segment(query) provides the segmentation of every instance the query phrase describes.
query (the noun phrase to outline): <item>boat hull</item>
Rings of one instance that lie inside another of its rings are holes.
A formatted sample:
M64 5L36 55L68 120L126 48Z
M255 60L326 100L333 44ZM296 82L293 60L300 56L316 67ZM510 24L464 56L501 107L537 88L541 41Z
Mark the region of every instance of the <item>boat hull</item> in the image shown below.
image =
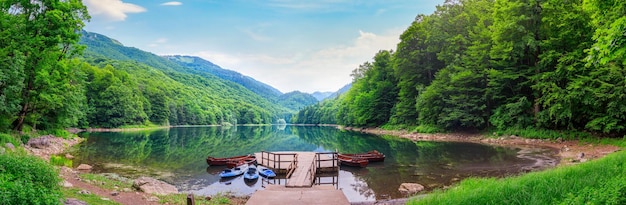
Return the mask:
M223 158L217 158L209 156L207 157L206 161L208 165L219 166L228 165L226 164L230 161L237 161L250 158L257 158L253 155L244 155L240 156L231 157Z
M366 153L350 154L340 154L346 157L358 158L362 158L367 160L370 162L379 162L384 161L385 157L385 155L381 153L376 150L373 150Z
M357 167L368 167L366 166L370 163L369 162L367 159L354 157L344 156L341 153L340 155L339 153L338 158L342 166L343 165Z
M259 175L260 175L267 178L271 178L276 177L276 176L275 172L270 169L264 168L263 168L259 171Z

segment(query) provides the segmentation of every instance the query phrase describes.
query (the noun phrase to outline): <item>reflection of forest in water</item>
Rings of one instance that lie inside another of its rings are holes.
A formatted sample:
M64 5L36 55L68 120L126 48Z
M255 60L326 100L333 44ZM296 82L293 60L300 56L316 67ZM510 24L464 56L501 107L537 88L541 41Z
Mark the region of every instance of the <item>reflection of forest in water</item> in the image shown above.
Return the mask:
M355 132L341 130L331 127L310 127L288 126L279 128L275 126L242 126L238 127L200 127L176 128L135 132L116 132L84 133L80 135L88 139L75 149L73 154L78 157L73 164L87 163L95 165L96 171L121 173L133 177L137 175L151 175L163 178L177 185L176 180L190 180L207 174L206 156L224 157L247 154L262 151L338 151L342 153L357 153L376 149L386 154L385 162L371 164L365 169L342 169L341 173L352 181L345 182L340 178L340 188L357 190L358 194L363 196L375 194L378 199L390 197L395 198L402 197L397 191L398 186L405 182L416 182L431 187L440 187L469 176L499 176L507 173L516 172L523 166L534 163L530 160L516 158L518 150L467 143L417 142L390 136L376 136ZM218 180L211 175L211 181Z

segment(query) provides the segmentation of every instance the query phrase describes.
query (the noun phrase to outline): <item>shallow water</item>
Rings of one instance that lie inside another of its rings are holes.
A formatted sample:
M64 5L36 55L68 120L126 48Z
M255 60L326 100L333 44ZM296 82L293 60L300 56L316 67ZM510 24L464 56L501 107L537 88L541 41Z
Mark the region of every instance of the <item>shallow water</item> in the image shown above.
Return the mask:
M351 202L371 201L404 197L397 189L404 182L420 183L430 190L451 185L466 177L496 177L517 174L531 168L536 169L554 165L557 160L553 155L553 151L545 148L536 148L523 150L505 147L499 147L470 143L426 142L415 142L390 136L377 136L354 132L339 130L331 127L265 126L240 127L227 128L213 127L174 128L152 131L130 132L105 132L81 133L87 140L72 150L72 154L76 157L74 164L86 163L94 166L94 172L112 172L128 177L151 176L173 184L183 192L190 192L201 195L211 195L227 192L237 195L248 195L268 184L285 184L285 179L261 179L251 182L245 182L241 176L230 180L220 180L218 173L226 167L207 166L205 160L207 156L224 157L247 154L262 151L338 151L342 153L356 153L377 150L385 154L386 158L384 162L375 162L364 168L341 167L339 173L328 173L318 177L317 183L332 185L343 191Z

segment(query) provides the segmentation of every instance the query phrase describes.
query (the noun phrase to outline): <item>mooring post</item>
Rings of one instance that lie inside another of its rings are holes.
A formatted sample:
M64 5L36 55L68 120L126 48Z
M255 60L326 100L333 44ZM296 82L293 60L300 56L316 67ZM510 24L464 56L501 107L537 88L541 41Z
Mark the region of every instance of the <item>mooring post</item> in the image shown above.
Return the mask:
M187 205L195 205L195 201L194 196L193 194L188 194L187 197Z

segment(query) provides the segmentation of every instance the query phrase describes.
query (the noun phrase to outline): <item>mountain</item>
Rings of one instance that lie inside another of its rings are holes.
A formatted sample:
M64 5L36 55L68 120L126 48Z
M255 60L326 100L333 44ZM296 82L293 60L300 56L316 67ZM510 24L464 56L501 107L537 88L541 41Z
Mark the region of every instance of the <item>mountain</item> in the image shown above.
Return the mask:
M222 79L230 81L239 84L257 94L261 96L269 99L273 99L283 94L277 89L235 71L225 69L209 61L202 58L193 56L172 55L170 56L162 56L184 67L189 68L195 73L210 73Z
M291 111L295 112L304 107L313 104L317 102L317 100L311 101L314 97L307 93L302 93L297 91L290 93L283 94L278 90L270 86L235 71L224 69L217 65L207 60L193 56L172 55L163 57L185 68L185 72L201 75L211 74L217 77L240 85L274 103L282 106Z
M318 101L315 97L310 94L306 93L303 93L299 91L293 91L280 96L277 101L282 105L288 108L295 110L300 110L305 107L309 105L311 105L317 103Z
M350 83L344 86L334 93L328 96L327 99L330 98L336 98L342 94L348 92L352 86L352 83Z
M275 97L271 99L260 95L237 83L223 79L211 73L193 68L182 66L175 62L163 57L136 48L126 47L118 41L100 34L83 31L80 43L86 46L84 53L84 61L89 63L93 68L87 69L89 85L94 88L88 91L88 100L98 104L104 95L111 99L117 99L115 95L120 95L115 90L124 90L123 94L132 95L122 99L134 99L141 102L142 106L135 106L138 120L132 122L122 121L100 125L104 127L111 127L133 123L140 123L146 114L154 124L151 115L159 114L159 124L182 125L213 124L225 123L242 124L250 123L259 124L273 123L278 119L288 117L293 110L275 102ZM129 109L133 106L118 106L114 107L104 104L109 109ZM92 120L99 123L100 118ZM161 119L170 119L168 122ZM101 113L107 113L106 109Z
M335 92L320 92L318 91L311 94L311 95L317 99L319 101L321 101L325 99L334 93Z

